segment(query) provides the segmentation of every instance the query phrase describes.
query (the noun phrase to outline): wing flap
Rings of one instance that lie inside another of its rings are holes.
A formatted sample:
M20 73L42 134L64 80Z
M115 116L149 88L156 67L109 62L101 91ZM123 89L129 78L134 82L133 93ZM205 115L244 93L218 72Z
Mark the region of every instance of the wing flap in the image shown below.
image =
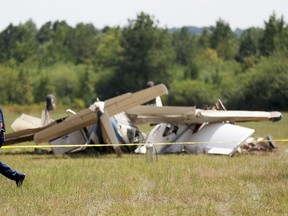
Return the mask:
M275 112L255 111L237 111L233 110L229 111L207 110L198 110L197 113L197 118L201 119L205 122L210 122L231 121L236 122L257 121L277 121L281 119L283 115L279 112Z

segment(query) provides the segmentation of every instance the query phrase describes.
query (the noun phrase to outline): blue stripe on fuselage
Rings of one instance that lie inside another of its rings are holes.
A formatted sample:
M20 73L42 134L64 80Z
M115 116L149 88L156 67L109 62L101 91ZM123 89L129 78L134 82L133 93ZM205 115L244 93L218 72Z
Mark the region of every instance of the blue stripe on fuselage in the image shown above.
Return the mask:
M110 122L112 126L118 140L121 144L125 144L125 141L124 140L117 129L117 125L118 123L114 118L110 118ZM98 137L100 143L104 143L103 136L101 128L102 127L98 124L95 125L95 130L96 134Z

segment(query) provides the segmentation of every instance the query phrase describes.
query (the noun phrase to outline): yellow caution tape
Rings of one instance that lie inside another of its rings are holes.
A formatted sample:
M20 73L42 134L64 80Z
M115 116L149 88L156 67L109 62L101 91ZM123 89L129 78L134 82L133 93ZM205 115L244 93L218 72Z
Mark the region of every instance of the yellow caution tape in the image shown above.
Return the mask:
M114 145L121 146L142 146L148 143L129 143L127 144L66 144L52 145L48 144L44 145L16 145L2 146L3 149L22 148L62 148L81 147L91 147L116 146ZM225 143L238 142L234 140L230 140L232 141L217 141L197 142L176 142L156 143L150 143L156 146L157 145L186 145L205 144ZM269 141L276 142L288 142L288 139L279 139L275 140L269 140ZM257 140L254 140L250 142L257 142ZM264 139L260 141L268 141Z

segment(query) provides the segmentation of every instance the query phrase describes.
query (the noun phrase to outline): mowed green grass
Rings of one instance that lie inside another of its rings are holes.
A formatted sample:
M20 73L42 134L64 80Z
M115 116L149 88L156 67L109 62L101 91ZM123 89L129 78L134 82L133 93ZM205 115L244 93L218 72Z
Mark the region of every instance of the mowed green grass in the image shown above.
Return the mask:
M104 155L86 154L68 155L44 155L35 154L32 149L0 149L0 159L12 167L23 172L27 175L22 188L17 188L15 183L0 175L0 200L1 204L0 215L288 215L288 143L284 141L288 138L288 120L285 118L288 114L284 113L284 118L279 122L275 123L269 122L240 124L255 129L255 136L265 136L269 134L277 141L278 149L274 152L247 154L238 154L233 157L210 155L191 155L187 154L161 155L151 163L147 163L145 155L125 155L121 158L117 158L114 154ZM13 119L8 111L7 126Z

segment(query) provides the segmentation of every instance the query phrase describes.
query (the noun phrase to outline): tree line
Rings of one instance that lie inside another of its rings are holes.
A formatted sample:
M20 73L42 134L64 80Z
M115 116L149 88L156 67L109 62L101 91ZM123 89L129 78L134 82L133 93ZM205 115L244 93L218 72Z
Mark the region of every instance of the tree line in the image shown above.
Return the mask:
M218 98L222 100L228 109L269 109L288 110L288 51L288 28L283 16L279 17L274 13L265 21L263 28L253 28L245 29L240 36L234 34L228 23L220 19L212 26L204 28L201 34L190 34L188 27L183 27L176 31L170 31L166 28L159 27L159 21L148 14L141 12L134 19L128 20L124 27L106 27L102 29L97 29L91 24L79 23L75 27L71 27L64 21L47 22L38 29L32 19L16 26L11 24L0 33L0 74L1 78L0 93L0 104L31 104L43 102L47 94L54 94L58 102L76 107L83 107L92 103L98 98L102 100L127 92L132 92L146 87L146 83L151 80L157 83L164 83L169 89L169 96L164 98L164 103L170 105L179 105L203 107L213 105Z

